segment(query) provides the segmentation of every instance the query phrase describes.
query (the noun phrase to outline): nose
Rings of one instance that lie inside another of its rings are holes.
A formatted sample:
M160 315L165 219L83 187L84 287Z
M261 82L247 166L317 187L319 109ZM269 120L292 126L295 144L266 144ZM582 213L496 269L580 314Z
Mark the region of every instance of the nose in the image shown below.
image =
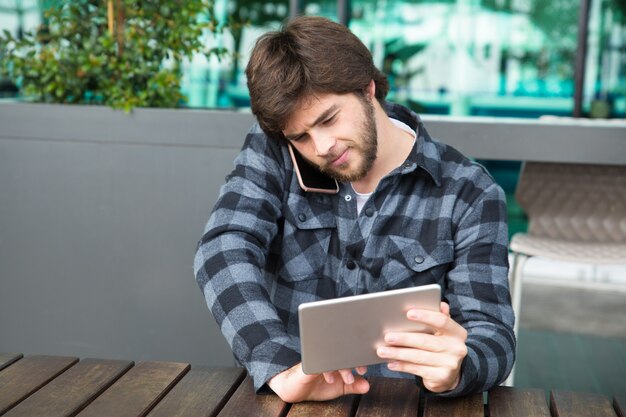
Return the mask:
M330 153L331 149L335 146L336 140L330 135L321 133L321 134L312 135L312 140L315 150L316 156L323 157Z

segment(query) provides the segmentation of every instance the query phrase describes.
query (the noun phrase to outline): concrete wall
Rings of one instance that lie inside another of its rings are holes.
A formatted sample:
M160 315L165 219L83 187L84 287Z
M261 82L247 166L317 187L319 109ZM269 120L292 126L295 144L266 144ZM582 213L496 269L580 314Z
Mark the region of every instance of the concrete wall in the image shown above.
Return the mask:
M195 282L192 267L195 248L225 175L232 169L232 163L253 118L246 114L145 110L129 115L104 108L0 105L0 351L146 360L170 360L212 365L232 364L232 357L206 306L201 292Z
M169 360L211 365L232 364L231 353L211 317L193 277L192 264L195 248L218 192L253 118L247 113L144 109L129 114L100 107L8 104L0 104L0 351L143 360ZM556 123L424 117L431 134L478 158L583 161L606 163L626 163L626 128L624 124L589 126L584 123Z

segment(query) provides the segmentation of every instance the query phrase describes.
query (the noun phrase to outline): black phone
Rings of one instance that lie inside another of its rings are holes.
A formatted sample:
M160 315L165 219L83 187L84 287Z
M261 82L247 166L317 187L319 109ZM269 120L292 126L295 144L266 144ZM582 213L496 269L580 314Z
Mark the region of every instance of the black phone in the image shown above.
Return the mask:
M305 192L316 192L332 194L337 194L339 191L339 187L337 181L325 174L305 160L293 146L289 142L288 144L289 151L300 186Z

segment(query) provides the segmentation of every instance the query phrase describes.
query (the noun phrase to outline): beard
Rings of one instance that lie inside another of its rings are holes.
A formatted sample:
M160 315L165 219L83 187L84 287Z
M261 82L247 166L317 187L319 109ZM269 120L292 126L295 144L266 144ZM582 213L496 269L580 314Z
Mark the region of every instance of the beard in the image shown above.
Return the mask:
M352 170L342 170L343 166L336 168L332 166L332 161L341 155L332 154L327 157L328 162L318 166L320 171L332 178L340 182L351 182L360 180L365 177L372 167L377 155L377 130L373 104L364 96L357 94L362 110L362 119L357 127L357 134L358 140L354 141L348 147L352 154L360 154L361 159L355 161L359 164Z

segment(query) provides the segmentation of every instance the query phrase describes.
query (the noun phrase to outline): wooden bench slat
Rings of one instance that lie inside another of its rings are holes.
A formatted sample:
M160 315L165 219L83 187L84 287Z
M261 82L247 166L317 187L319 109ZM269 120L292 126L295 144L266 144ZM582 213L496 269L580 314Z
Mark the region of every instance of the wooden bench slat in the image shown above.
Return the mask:
M70 367L79 360L74 357L64 357L54 356L32 355L22 359L0 372L0 415L4 413Z
M626 396L622 396L624 397L614 397L614 401L613 404L618 417L626 417Z
M218 417L240 417L244 416L265 417L274 417L283 416L289 408L289 404L285 403L276 395L272 394L264 395L265 394L257 395L254 389L252 379L248 376L243 381L218 415Z
M321 402L304 402L296 404L293 404L286 417L349 417L353 416L357 405L358 396L354 395L347 395L331 401Z
M21 354L9 353L0 353L0 370L2 370L23 357L23 355Z
M143 416L179 381L189 368L189 364L168 362L142 362L132 368L82 411L78 415L82 417L130 417Z
M424 408L424 417L484 417L485 413L482 394L476 394L467 396L455 398L447 398L430 395L426 397Z
M374 377L369 379L371 385L369 393L362 395L359 403L356 416L359 417L393 417L416 416L419 408L419 387L415 384L414 380L408 379L376 378Z
M538 389L516 389L508 387L497 387L489 392L488 397L488 406L491 416L496 417L550 417L550 411L546 399L544 390Z
M29 417L34 416L59 417L73 415L81 409L107 388L132 366L132 362L128 361L85 359L68 370L40 389L7 413L5 417ZM59 402L59 398L64 399Z
M193 367L155 408L150 412L149 417L183 417L212 416L221 409L244 378L245 372L242 368L223 368Z
M550 406L553 417L616 417L616 414L608 397L600 394L584 393L561 391L552 391L550 397Z

